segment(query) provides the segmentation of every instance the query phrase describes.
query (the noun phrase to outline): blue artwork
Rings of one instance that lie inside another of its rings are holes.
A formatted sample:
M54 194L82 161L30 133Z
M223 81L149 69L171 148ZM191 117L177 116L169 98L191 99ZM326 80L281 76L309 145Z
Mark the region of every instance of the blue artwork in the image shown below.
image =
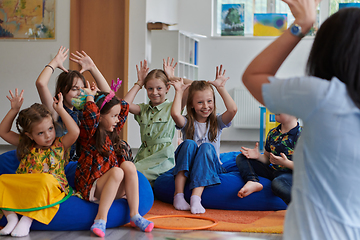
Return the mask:
M339 3L339 10L343 8L352 7L356 7L360 8L360 3Z
M254 14L254 36L278 36L282 34L287 28L287 14L277 13L264 13L266 14L259 13L261 14Z

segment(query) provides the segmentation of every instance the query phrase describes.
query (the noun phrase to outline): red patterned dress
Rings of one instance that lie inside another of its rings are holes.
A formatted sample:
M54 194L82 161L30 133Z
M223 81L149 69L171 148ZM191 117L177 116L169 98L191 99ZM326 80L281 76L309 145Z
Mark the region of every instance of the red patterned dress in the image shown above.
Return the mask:
M85 200L89 200L90 191L95 180L99 178L113 167L119 167L122 162L126 160L131 160L132 157L130 148L121 146L121 155L116 155L113 144L108 136L106 136L106 140L103 149L110 154L108 157L102 156L96 148L95 145L96 141L95 137L95 133L99 124L100 114L98 106L93 102L90 101L85 104L80 126L80 134L78 140L81 145L81 154L79 158L75 175L75 186L77 191L81 193L81 195ZM129 104L121 99L121 110L119 116L119 121L116 128L113 130L119 133L126 121L129 111ZM120 144L128 146L124 141Z

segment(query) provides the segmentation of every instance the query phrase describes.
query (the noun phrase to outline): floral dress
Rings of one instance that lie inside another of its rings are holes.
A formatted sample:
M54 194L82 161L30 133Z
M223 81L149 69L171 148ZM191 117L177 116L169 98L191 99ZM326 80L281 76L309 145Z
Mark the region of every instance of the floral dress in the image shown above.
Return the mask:
M30 151L20 162L19 166L15 174L4 174L0 176L0 208L23 209L46 206L59 201L69 192L69 188L64 169L65 159L65 150L62 143L62 137L56 139L50 148L44 149L34 147ZM40 222L48 225L59 209L59 204L55 206L36 211L28 212L16 212L22 215L27 216Z

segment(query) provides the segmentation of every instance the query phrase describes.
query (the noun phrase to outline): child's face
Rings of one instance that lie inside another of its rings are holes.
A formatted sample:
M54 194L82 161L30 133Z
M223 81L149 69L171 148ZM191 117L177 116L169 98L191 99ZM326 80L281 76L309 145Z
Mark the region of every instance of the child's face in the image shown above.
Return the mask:
M275 114L275 120L280 123L285 124L290 122L296 120L296 116L295 118L294 116L282 113L280 114Z
M75 77L73 80L73 85L69 92L65 95L64 100L64 105L69 108L72 109L73 105L71 103L71 99L73 98L77 98L80 94L80 89L84 87L83 80L82 82L81 78Z
M35 147L41 148L45 147L50 147L53 143L55 139L56 135L52 117L49 116L42 119L41 121L33 123L32 129L31 133L26 132L26 134L31 140L35 141L36 145Z
M116 104L118 105L113 106L107 114L101 114L100 117L100 123L105 130L109 132L113 132L119 121L118 117L120 113L121 109L121 108L120 104Z
M170 86L166 86L164 82L160 79L155 78L148 81L147 80L146 87L147 93L152 105L152 106L156 106L162 103L166 100L166 94L169 90Z
M213 92L209 89L205 89L207 90L199 91L195 91L193 96L192 105L195 111L195 119L199 122L206 122L211 113L213 112L214 108L214 97Z

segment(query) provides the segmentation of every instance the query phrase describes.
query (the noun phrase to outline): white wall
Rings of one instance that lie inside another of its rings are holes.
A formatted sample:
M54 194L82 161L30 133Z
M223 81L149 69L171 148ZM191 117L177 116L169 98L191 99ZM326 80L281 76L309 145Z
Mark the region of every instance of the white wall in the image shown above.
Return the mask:
M229 38L211 37L212 7L212 1L208 0L179 0L177 8L177 15L178 21L177 29L207 36L207 38L200 38L199 49L199 79L210 80L214 79L216 66L222 64L225 68L227 74L230 78L227 83L227 88L229 92L234 88L239 87L243 87L241 80L242 74L249 63L255 56L275 39L271 37L259 38L245 38L237 37ZM308 55L313 39L305 37L290 55L278 72L278 77L286 77L304 74L305 66ZM253 130L239 129L231 127L231 129L224 130L222 136L222 140L231 141L259 141L259 130ZM162 5L169 2L166 0L148 0L146 8L145 12L156 12L158 21L168 22L169 14L158 12ZM135 131L139 131L137 124L131 116L129 123L132 127L129 128L129 140L130 145L135 147L140 145L139 137L135 137ZM149 45L143 46L133 46L130 46L130 54L150 51ZM132 70L134 65L142 58L130 62L130 68L133 72L132 82L128 85L131 87L136 80L136 73ZM217 95L217 106L219 112L223 112L225 109L220 99L219 95ZM140 102L146 99L145 90L141 90L142 99L137 98ZM132 11L135 10L131 7L130 18L132 23ZM151 41L150 36L147 34L147 42ZM129 35L138 34L135 30ZM238 114L241 114L242 109L238 109ZM171 12L169 7L167 13ZM134 135L130 134L134 130ZM136 0L134 2L140 1Z
M199 78L209 80L214 79L215 69L218 64L223 64L230 79L227 84L228 90L241 86L240 80L242 73L252 58L270 43L274 38L237 38L231 39L211 38L211 15L212 8L210 0L130 0L129 65L129 88L137 81L135 65L144 59L150 60L150 33L145 26L147 21L160 21L168 23L179 23L173 28L209 36L205 39L200 39L199 54ZM29 107L32 103L40 101L34 83L42 69L55 55L60 45L69 47L70 23L70 0L56 1L56 40L0 40L0 95L2 104L0 108L0 120L4 117L10 107L9 101L5 97L10 89L20 88L25 90L25 101L22 107ZM284 77L303 74L307 56L313 39L304 39L286 61L279 71L279 76ZM240 140L253 141L258 140L258 130L248 130L232 129L223 131L222 140ZM128 141L130 145L136 148L140 146L140 140L139 127L131 114L128 123ZM134 103L146 102L146 93L143 88L136 98ZM49 89L55 89L56 76L61 72L56 69L49 85ZM218 104L218 111L224 111L223 104ZM64 65L68 68L68 59ZM0 144L4 144L4 140L0 140Z
M6 96L9 95L9 90L14 91L15 88L24 89L24 99L23 108L29 107L33 103L40 102L35 85L35 81L45 65L49 63L51 59L55 56L58 50L61 45L69 47L70 39L70 0L56 1L56 40L0 40L0 100L1 104L0 111L0 120L2 120L10 108L10 103ZM49 88L55 90L55 85L56 77L61 71L56 69L50 81ZM68 60L63 64L68 69L69 64ZM1 139L0 138L0 144L8 144Z

